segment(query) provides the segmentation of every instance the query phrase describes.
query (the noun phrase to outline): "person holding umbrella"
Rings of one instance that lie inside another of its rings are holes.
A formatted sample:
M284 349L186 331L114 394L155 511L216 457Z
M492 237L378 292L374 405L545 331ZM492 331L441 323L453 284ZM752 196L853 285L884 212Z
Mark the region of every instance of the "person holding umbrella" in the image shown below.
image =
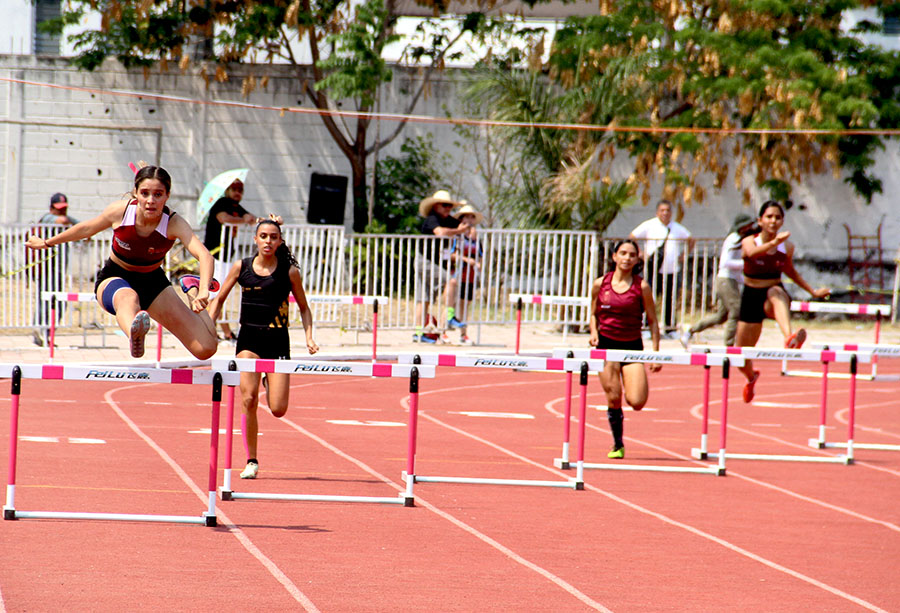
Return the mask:
M214 202L208 212L205 234L204 244L213 256L215 260L214 279L224 280L230 269L234 253L233 241L237 232L237 225L244 224L249 225L258 223L261 219L247 211L240 205L244 192L244 180L247 174L247 169L237 169L220 174L207 185L199 201L201 208L205 203ZM225 340L236 342L237 338L227 322L221 322L220 326ZM231 226L224 232L224 242L222 229L223 225ZM215 297L215 293L211 293L211 297Z

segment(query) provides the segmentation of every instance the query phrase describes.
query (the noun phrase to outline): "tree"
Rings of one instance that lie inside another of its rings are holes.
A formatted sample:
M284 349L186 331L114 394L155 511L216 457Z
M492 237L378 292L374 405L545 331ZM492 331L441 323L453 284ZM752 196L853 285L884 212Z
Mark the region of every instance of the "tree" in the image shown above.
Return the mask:
M242 83L245 95L266 81L264 64L278 62L292 64L310 102L321 111L334 111L340 106L351 107L361 114L349 120L325 113L320 116L327 130L352 167L353 229L360 232L369 223L366 191L366 165L368 157L398 137L406 122L401 121L384 137L369 143L370 112L374 110L379 86L391 80L392 71L382 56L386 46L400 39L393 31L398 17L395 0L253 0L149 0L133 3L120 0L69 0L61 17L43 26L47 31L61 32L65 26L77 24L87 11L99 11L102 16L101 28L72 36L78 54L73 61L78 67L93 70L108 57L116 57L125 67L150 67L158 63L163 71L174 62L184 71L199 58L214 63L214 75L209 75L204 64L202 77L226 80L231 62L265 62ZM421 26L418 40L409 44L405 53L410 62L423 68L422 79L410 96L404 114L410 113L425 92L433 76L455 52L452 48L463 36L478 29L481 20L478 15L462 19L461 28L454 34L436 22L431 27ZM313 65L307 67L299 62L296 54L302 43L308 46Z
M679 195L684 203L702 202L707 194L696 178L710 175L713 188L720 188L730 176L748 204L750 196L745 174L775 195L787 195L793 185L812 175L829 171L844 178L867 202L881 190L881 181L871 173L875 152L885 146L882 135L814 134L807 130L842 130L892 128L900 127L900 54L867 45L840 29L842 11L877 4L868 0L730 0L604 0L597 17L568 19L554 41L548 74L562 88L571 89L600 80L624 58L640 61L644 68L638 79L647 91L646 103L615 115L614 124L664 129L645 133L633 131L618 133L617 146L628 151L635 161L629 183L643 187L643 201L648 202L651 176L662 175L667 198ZM775 132L728 134L732 129L771 129Z

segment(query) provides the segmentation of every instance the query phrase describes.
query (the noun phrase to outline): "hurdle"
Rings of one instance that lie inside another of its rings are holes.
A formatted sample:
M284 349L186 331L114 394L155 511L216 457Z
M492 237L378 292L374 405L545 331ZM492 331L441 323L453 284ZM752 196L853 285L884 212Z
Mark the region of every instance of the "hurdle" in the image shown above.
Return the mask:
M779 360L816 361L822 363L822 383L820 401L820 436L824 436L824 432L827 409L828 379L829 363L849 363L849 408L847 453L839 455L788 455L743 453L735 454L729 453L727 457L738 459L830 463L837 463L848 465L853 462L857 362L871 362L872 354L867 352L803 349L707 346L697 345L690 348L691 352L701 350L733 356L739 355L752 360ZM692 449L692 456L705 460L705 453L702 447Z
M388 300L387 296L356 296L334 295L306 295L307 301L310 305L315 304L361 305L372 305L373 322L372 329L373 334L372 345L372 362L377 361L377 343L378 315L379 303L387 304ZM288 296L290 302L296 302L292 294Z
M572 296L550 295L520 294L513 293L508 295L509 303L516 303L516 321L515 354L518 355L520 351L520 341L522 317L522 311L525 304L540 305L586 307L590 307L590 299L585 297ZM563 339L565 342L567 328L564 323L563 332Z
M874 344L879 344L882 319L891 316L892 309L890 305L879 305L821 302L809 302L791 301L790 308L792 312L813 313L826 313L871 316L875 316ZM879 377L877 371L877 356L873 354L870 373L857 373L857 380L900 380L900 377L883 376ZM821 372L801 370L789 370L787 366L787 359L782 362L781 374L785 376L814 377L823 376ZM849 373L841 373L831 372L827 375L832 378L849 378Z
M49 337L48 341L49 349L49 358L51 362L55 359L56 306L58 302L72 302L79 303L96 302L96 295L93 293L88 293L53 291L55 292L44 292L41 296L42 300L51 302ZM157 328L157 342L156 365L157 369L161 367L161 355L163 331L163 327L155 321ZM105 348L105 329L101 326L100 328L102 337L101 344ZM83 342L86 347L86 329L82 327Z
M712 366L722 366L722 417L721 421L719 462L718 466L674 466L620 463L585 463L583 468L590 469L704 474L722 476L726 475L725 454L728 395L728 382L730 375L730 365L741 366L744 362L743 356L718 355L707 352L694 354L683 352L614 350L610 349L553 349L553 356L572 355L576 358L595 359L618 362L658 363L665 365L704 366L703 407L704 417L708 416L709 402L710 370ZM570 468L569 454L569 401L566 408L562 457L554 460L554 465L563 468ZM583 414L579 420L579 447L583 447L584 431L586 426ZM704 418L702 425L702 445L706 448L708 436L708 420ZM579 450L579 455L583 457L583 450Z
M412 475L417 434L418 382L420 378L435 378L435 368L427 366L407 366L398 364L353 362L281 360L237 358L227 359L213 358L213 367L228 371L259 373L281 373L295 375L331 375L376 378L409 378L410 403L407 448L407 468ZM398 504L408 507L414 506L413 479L406 479L406 489L395 497L301 494L253 493L235 492L232 487L233 423L235 390L233 386L228 389L226 441L223 486L221 492L222 500L268 500Z
M424 364L433 366L463 367L544 372L568 372L584 369L603 370L603 360L582 360L488 354L484 355L466 354L400 353L397 361L402 364ZM562 488L580 490L584 490L583 469L580 465L577 475L564 481L497 478L438 476L424 476L412 472L403 474L407 479L411 475L415 482L447 483L524 486ZM586 404L586 393L587 383L586 376L582 386L582 402Z
M236 373L221 373L213 371L184 369L156 369L77 365L28 365L0 364L0 378L11 378L10 442L6 502L3 508L3 520L32 519L64 519L177 523L216 526L215 503L218 454L218 434L222 384L235 385L240 381ZM16 509L15 502L19 410L21 393L21 382L22 378L30 379L114 382L138 382L180 384L199 384L212 386L212 403L208 487L208 508L200 517L188 516L144 514L51 511L24 511Z
M876 344L845 344L834 347L839 350L848 351L871 352L873 361L878 356L893 358L900 358L900 345ZM846 448L848 443L840 442L827 442L825 434L825 419L823 415L819 428L818 438L809 439L808 443L810 447L821 449L826 448ZM900 445L890 444L862 443L854 441L852 446L856 449L885 450L896 451L900 450ZM900 380L900 376L881 374L866 380L891 381ZM827 345L817 343L812 346L828 349Z

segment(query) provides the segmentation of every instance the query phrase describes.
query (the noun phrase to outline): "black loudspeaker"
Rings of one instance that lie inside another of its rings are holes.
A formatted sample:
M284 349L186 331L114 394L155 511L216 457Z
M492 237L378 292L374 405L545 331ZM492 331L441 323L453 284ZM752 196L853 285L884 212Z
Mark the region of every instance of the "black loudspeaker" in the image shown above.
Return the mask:
M312 173L307 214L307 222L311 224L343 225L348 181L346 176Z

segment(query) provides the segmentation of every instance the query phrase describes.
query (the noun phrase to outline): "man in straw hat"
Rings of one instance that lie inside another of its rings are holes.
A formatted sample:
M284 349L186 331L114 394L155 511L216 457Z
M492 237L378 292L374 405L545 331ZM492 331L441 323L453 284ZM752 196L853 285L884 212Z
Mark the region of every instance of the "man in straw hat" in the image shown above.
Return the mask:
M741 240L753 232L755 225L754 217L746 213L739 213L735 218L732 226L722 246L716 282L717 310L683 332L679 340L687 348L692 335L727 321L725 328L725 346L734 346L737 323L740 311L743 262Z
M462 223L466 223L470 226L468 231L454 238L451 247L451 259L454 269L453 278L458 281L459 292L458 299L455 306L459 314L465 322L470 316L469 306L474 297L474 293L480 279L481 265L483 250L477 236L476 226L483 221L483 215L465 200L460 200L461 207L451 214ZM473 344L468 336L465 324L460 321L460 343L466 345ZM448 312L455 308L450 305Z
M444 257L444 249L450 246L441 240L461 235L468 231L470 224L462 222L450 215L451 211L460 204L445 190L440 190L420 202L419 213L424 219L420 233L433 238L419 241L415 259L415 327L414 342L437 342L440 333L430 332L426 334L424 328L430 325L436 326L437 322L430 312L430 303L435 301L443 288L444 303L451 304L450 296L456 297L458 288L456 280L450 277L447 268L450 259ZM447 324L454 326L461 324L455 317L455 313L450 313Z

